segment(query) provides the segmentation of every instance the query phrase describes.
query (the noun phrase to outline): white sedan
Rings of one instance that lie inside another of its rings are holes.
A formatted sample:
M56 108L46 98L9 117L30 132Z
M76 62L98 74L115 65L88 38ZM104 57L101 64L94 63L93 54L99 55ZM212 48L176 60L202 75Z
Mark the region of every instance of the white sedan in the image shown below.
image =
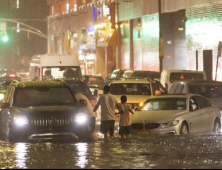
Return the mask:
M205 98L199 95L190 94L186 95L176 95L158 96L150 98L138 112L132 116L132 133L135 134L135 133L143 135L154 134L167 134L184 135L197 133L208 132L216 132L220 131L221 127L221 115L220 111L218 107L214 106Z

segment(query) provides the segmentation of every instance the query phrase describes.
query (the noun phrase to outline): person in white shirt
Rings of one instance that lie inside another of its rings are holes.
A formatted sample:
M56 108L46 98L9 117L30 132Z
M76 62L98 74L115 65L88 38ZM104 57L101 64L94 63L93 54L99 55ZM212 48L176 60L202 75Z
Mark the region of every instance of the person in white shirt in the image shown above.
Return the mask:
M127 103L127 98L126 96L122 96L121 99L120 109L122 110L122 113L120 113L119 131L119 133L121 137L121 139L125 139L126 138L127 140L131 132L131 114L134 114L134 112L130 105L125 103Z
M111 95L110 92L110 86L105 86L104 89L104 95L101 97L100 98L97 104L94 109L94 112L96 112L101 105L101 125L100 130L102 134L104 134L105 139L107 139L109 137L108 135L110 135L110 137L113 137L114 135L115 123L116 117L115 112L116 114L116 109L119 109L118 102L115 96Z

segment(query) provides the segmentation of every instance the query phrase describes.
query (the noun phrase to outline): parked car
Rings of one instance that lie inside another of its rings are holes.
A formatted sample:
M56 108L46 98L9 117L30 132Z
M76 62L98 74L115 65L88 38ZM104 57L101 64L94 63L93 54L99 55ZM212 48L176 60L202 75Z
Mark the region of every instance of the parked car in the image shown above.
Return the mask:
M97 98L93 95L88 86L85 82L78 80L64 80L64 81L71 89L73 93L77 93L75 92L83 94L88 98L91 103L93 107L97 104Z
M89 88L91 92L94 96L103 95L103 87L102 89L96 85L89 85Z
M82 100L79 103L72 93L71 89L62 81L57 80L55 81L44 81L20 82L13 82L8 88L4 97L0 114L0 131L2 135L5 140L14 142L28 140L34 141L39 140L49 140L54 139L65 140L67 139L82 140L89 137L89 126L87 122L88 118L88 113L80 113L79 109L86 106L86 101Z
M209 100L214 104L218 106L222 111L222 82L208 81L184 81L182 82L176 82L174 83L169 91L169 94L186 94L190 93L202 95L203 96Z
M139 71L134 71L131 76L131 78L144 78L144 79L148 78L153 79L160 80L161 74L160 72L149 71L145 71L141 70L140 71L138 70Z
M161 79L160 81L163 86L168 90L169 90L174 82L178 81L195 80L207 80L207 76L205 71L196 71L180 70L164 70L161 74Z
M132 70L126 70L123 75L123 78L131 78L134 71Z
M120 78L125 78L123 76L126 70L121 70L117 69L119 70L114 70L110 76L110 77L105 80L104 82L104 86L107 85L109 85L112 81L122 79Z
M122 95L126 95L128 99L128 104L132 104L133 107L137 107L138 108L143 105L146 100L152 96L155 96L157 91L161 91L163 93L161 94L166 94L167 92L159 82L149 79L126 79L122 80L117 80L112 82L110 86L111 88L111 94L115 95L119 102L120 102L120 98Z
M219 132L221 128L221 117L220 110L216 107L212 105L210 101L203 97L199 95L191 94L185 95L176 95L158 96L152 97L146 101L144 105L141 110L135 113L132 117L132 125L133 133L146 135L153 134L166 134L185 135L198 133L205 132Z
M10 82L14 80L16 80L21 81L22 79L18 76L17 72L13 71L15 70L2 69L4 70L0 70L0 83L6 82Z
M83 76L83 80L86 84L87 83L88 86L96 86L101 89L103 89L103 85L104 81L103 77L99 76L93 76L85 75Z

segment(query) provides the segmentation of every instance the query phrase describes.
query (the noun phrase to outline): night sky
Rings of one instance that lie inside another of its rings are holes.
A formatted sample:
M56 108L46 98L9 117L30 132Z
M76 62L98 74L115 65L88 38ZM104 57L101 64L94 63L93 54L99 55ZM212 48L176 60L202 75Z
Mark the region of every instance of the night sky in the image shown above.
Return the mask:
M24 58L27 62L33 55L38 54L43 54L47 53L47 40L33 34L28 34L27 32L23 32L17 33L15 29L13 32L11 28L15 28L17 24L13 23L7 23L7 27L9 30L7 31L9 38L9 42L4 43L0 40L0 69L5 68L9 69L14 68L18 71L21 70L28 70L28 62L24 63ZM16 0L0 0L0 18L11 19L19 19L19 21L29 25L40 30L46 34L47 34L47 21L48 11L47 0L20 0L20 8L16 10ZM21 28L25 28L22 25Z

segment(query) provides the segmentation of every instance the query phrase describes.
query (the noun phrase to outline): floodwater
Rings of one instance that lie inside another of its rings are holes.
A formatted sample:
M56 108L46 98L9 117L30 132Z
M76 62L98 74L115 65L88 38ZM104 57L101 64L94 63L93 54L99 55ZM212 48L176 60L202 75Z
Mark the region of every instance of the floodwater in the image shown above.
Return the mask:
M137 169L143 168L147 169L168 168L214 168L222 168L222 135L212 135L209 134L205 135L183 136L151 136L143 137L139 136L133 137L127 141L120 141L117 137L108 141L104 141L101 139L93 143L24 143L12 144L4 142L0 142L0 168L31 168L38 169L51 168L55 169L66 168L74 169L85 168L115 169L119 168L130 169Z

